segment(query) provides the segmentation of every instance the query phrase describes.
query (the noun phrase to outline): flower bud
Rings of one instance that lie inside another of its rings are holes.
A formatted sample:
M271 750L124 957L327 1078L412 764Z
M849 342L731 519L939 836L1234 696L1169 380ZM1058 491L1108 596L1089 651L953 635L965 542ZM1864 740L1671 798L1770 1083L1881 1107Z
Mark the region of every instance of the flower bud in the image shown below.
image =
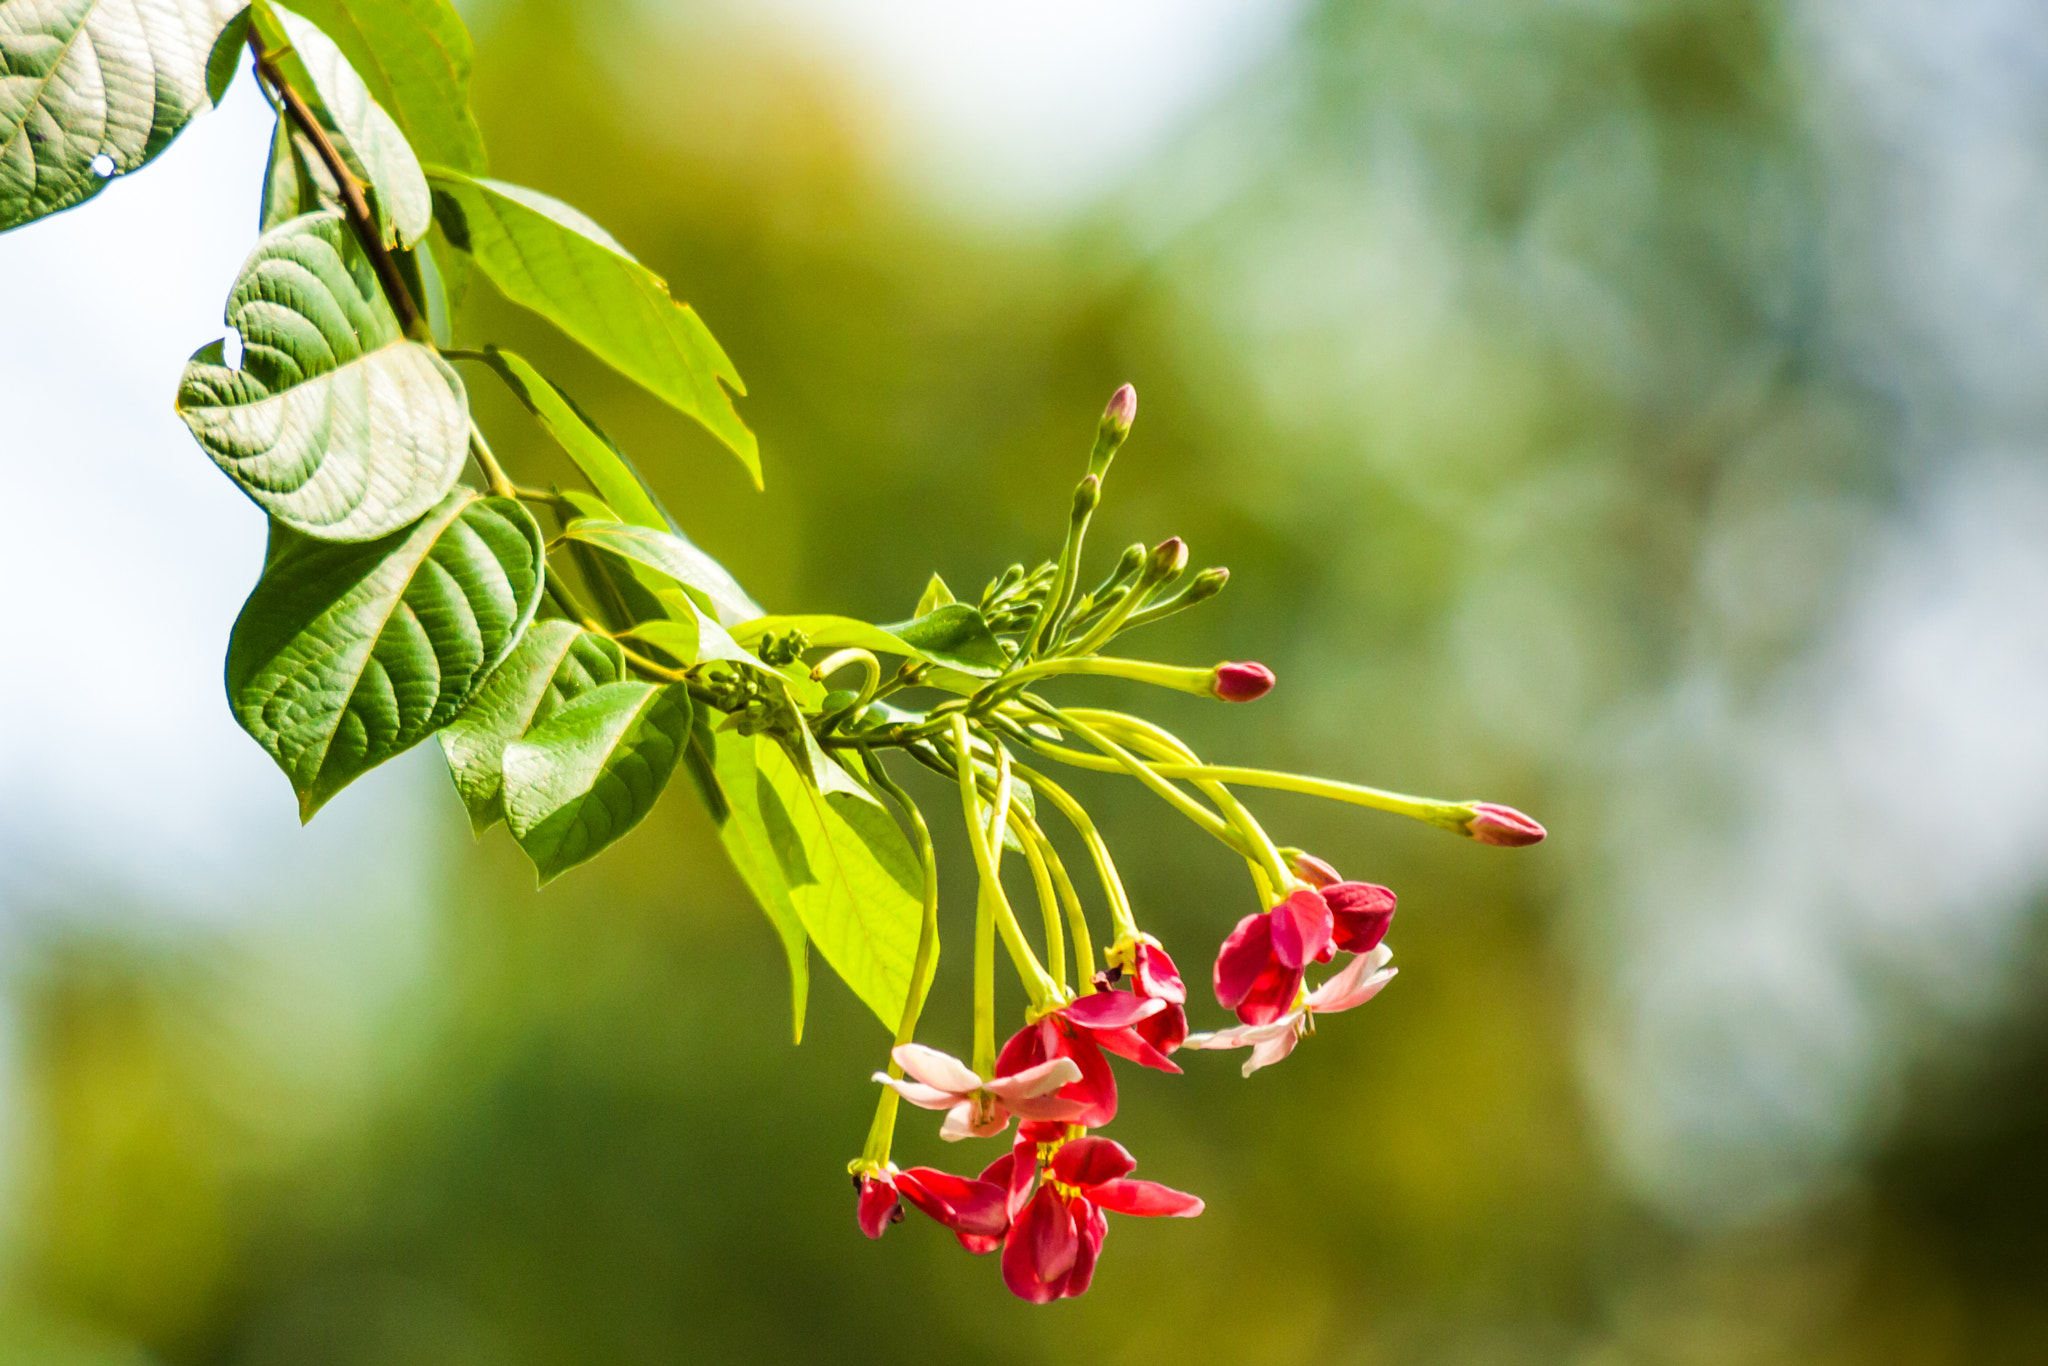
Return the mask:
M1528 816L1510 807L1491 803L1472 803L1469 809L1474 813L1465 824L1465 832L1477 842L1500 847L1523 847L1542 841L1547 833L1543 826Z
M1335 885L1343 880L1341 876L1331 865L1317 857L1298 850L1292 852L1291 868L1295 875L1312 887L1320 889Z
M1079 522L1084 520L1092 514L1100 500L1101 481L1096 474L1091 473L1086 475L1076 488L1073 500L1071 517L1074 521Z
M857 1220L862 1231L869 1239L880 1239L889 1224L901 1222L904 1217L897 1188L890 1173L871 1171L855 1177L857 1193Z
M1214 567L1200 572L1182 595L1182 606L1190 606L1214 596L1220 592L1230 579L1229 569L1222 567Z
M1090 472L1101 475L1128 435L1134 422L1137 404L1135 389L1126 383L1114 393L1103 413L1089 463Z
M1183 572L1188 560L1188 551L1184 541L1174 536L1153 549L1146 564L1143 579L1148 584L1157 585L1169 582Z
M1275 685L1275 676L1269 668L1256 662L1235 662L1218 665L1213 672L1210 690L1217 699L1229 702L1250 702L1263 696Z

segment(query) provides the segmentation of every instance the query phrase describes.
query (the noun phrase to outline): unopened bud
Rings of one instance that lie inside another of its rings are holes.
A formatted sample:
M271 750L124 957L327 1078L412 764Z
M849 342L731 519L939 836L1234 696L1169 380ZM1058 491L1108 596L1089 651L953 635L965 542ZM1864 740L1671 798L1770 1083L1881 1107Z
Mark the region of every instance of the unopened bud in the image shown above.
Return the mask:
M1546 838L1547 833L1543 826L1525 814L1509 807L1491 803L1472 803L1469 809L1474 813L1465 825L1465 832L1477 842L1500 847L1523 847L1537 843Z
M1230 579L1229 569L1222 567L1214 567L1200 572L1182 595L1182 606L1190 606L1219 594Z
M1129 546L1122 554L1109 581L1113 583L1129 577L1139 570L1148 557L1148 548L1141 542Z
M1291 861L1292 871L1305 882L1318 889L1335 885L1343 880L1340 874L1326 861L1301 851L1294 851Z
M1275 676L1269 668L1256 662L1235 662L1218 665L1213 672L1210 691L1218 699L1229 702L1249 702L1264 696L1275 685Z
M1149 557L1144 573L1144 581L1153 586L1169 582L1183 572L1188 560L1188 551L1184 542L1178 537L1173 537L1154 548Z
M1111 459L1128 435L1134 422L1137 404L1135 388L1126 383L1114 393L1103 413L1089 464L1090 471L1098 475L1105 471Z
M1076 488L1073 500L1072 515L1073 520L1079 522L1090 516L1100 501L1101 481L1095 473L1087 474Z

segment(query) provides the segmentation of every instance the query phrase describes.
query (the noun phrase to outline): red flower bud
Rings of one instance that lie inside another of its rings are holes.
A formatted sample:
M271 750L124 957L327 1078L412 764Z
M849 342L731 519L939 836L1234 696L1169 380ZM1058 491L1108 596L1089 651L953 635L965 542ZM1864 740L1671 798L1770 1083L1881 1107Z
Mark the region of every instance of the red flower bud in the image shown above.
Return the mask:
M1134 423L1137 406L1135 388L1127 383L1116 390L1105 409L1103 419L1106 424L1126 433Z
M1262 697L1275 685L1275 674L1263 664L1252 662L1235 662L1216 666L1211 687L1214 696L1226 702L1249 702Z
M1513 808L1491 803L1473 803L1471 808L1474 813L1465 826L1470 837L1481 843L1501 847L1523 847L1542 841L1548 834L1541 824Z

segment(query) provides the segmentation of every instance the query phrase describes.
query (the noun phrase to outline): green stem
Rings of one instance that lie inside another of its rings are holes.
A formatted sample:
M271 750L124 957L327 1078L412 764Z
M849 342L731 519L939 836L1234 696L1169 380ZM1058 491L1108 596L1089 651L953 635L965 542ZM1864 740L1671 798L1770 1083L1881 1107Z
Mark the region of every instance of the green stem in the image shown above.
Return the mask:
M1241 836L1234 828L1162 778L1149 766L1092 727L1060 709L1032 698L1031 703L1044 715L1083 738L1114 760L1124 770L1202 829L1249 856L1257 856L1259 850L1240 848Z
M865 747L861 752L868 778L900 807L911 824L924 874L924 901L923 918L904 1010L893 1044L898 1047L911 1042L929 987L938 952L937 916L939 896L935 851L929 828L916 805ZM863 1153L863 1159L885 1169L890 1157L899 1098L892 1088L884 1087ZM900 1079L903 1069L891 1056L887 1075Z
M964 717L954 717L955 770L960 776L964 813L970 825L969 834L985 895L986 909L1001 937L1034 1010L1041 1010L1064 1001L1025 938L1001 884L999 862L1001 847L1000 826L983 826L978 786L974 775L971 742ZM1010 766L1007 752L1001 746L991 744L998 761L996 803L1007 808Z
M1030 817L1022 817L1020 837L1029 851L1033 851L1050 875L1073 937L1073 958L1077 985L1089 983L1095 974L1092 942L1081 901L1057 851L1039 826ZM1057 963L1058 950L1048 947ZM1053 932L1048 928L1049 947L1053 941ZM1061 984L1064 988L1064 978L1061 974Z
M470 449L484 475L490 493L494 496L518 499L520 493L491 451L479 428L472 422L469 438Z
M1060 786L1028 766L1020 763L1014 765L1015 770L1034 790L1053 802L1076 831L1089 851L1110 908L1112 921L1119 937L1134 936L1138 932L1129 902L1108 849L1084 808ZM1081 944L1086 944L1085 925L1077 937ZM1081 975L1084 981L1093 975L1091 957L1089 970Z

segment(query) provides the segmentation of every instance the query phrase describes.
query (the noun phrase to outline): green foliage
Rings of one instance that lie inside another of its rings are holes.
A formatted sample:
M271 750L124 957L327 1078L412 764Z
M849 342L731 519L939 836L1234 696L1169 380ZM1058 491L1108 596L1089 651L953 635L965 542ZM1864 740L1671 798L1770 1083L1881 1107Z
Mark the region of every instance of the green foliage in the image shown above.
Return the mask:
M479 836L504 817L503 772L505 748L586 691L627 677L624 657L618 643L567 621L557 619L539 622L526 632L510 656L493 673L476 697L438 736L457 788L469 812L473 831Z
M564 530L564 536L611 552L654 570L676 582L721 623L730 626L760 617L760 609L723 567L682 536L642 526L580 518Z
M681 534L674 521L648 489L638 470L585 412L517 354L495 347L487 347L482 356L591 482L614 519Z
M716 736L700 713L690 752L693 773L717 824L724 850L771 924L784 950L791 980L794 1042L802 1041L808 998L808 934L794 899L792 882L777 851L797 844L793 827L774 787L764 781L757 763L755 737L732 734Z
M135 171L161 152L192 118L210 108L221 90L208 79L215 46L241 5L230 0L0 0L0 232L80 203L97 194L113 176Z
M758 486L761 476L756 438L740 421L721 382L744 395L739 373L693 309L671 298L666 282L632 257L610 235L568 205L529 189L437 167L430 171L437 219L450 240L473 256L482 270L508 298L541 314L601 358L707 428L739 457Z
M541 535L531 516L516 502L457 489L411 527L378 540L353 544L308 540L291 546L268 565L232 629L225 672L230 701L241 725L268 751L291 780L304 820L361 773L411 747L455 718L517 642L539 603L543 570Z
M772 633L801 632L812 646L860 648L944 665L975 677L994 677L1008 662L1008 656L978 609L956 603L943 606L912 621L880 626L845 617L828 615L777 615L758 618L734 628L734 639L750 644Z
M482 172L485 164L484 143L468 101L473 48L466 26L449 0L300 0L292 7L324 32L338 47L378 105L387 111L422 160L472 173Z
M327 210L289 220L260 239L230 296L225 320L243 339L242 366L228 368L218 341L199 351L188 366L178 394L178 411L208 454L260 507L296 530L336 541L384 537L441 500L461 473L469 432L466 392L452 368L428 347L405 338L368 257L340 211Z
M580 694L503 750L504 805L511 830L535 865L542 884L597 854L631 830L648 813L669 779L689 739L692 709L688 691L680 686L623 681L605 683Z

